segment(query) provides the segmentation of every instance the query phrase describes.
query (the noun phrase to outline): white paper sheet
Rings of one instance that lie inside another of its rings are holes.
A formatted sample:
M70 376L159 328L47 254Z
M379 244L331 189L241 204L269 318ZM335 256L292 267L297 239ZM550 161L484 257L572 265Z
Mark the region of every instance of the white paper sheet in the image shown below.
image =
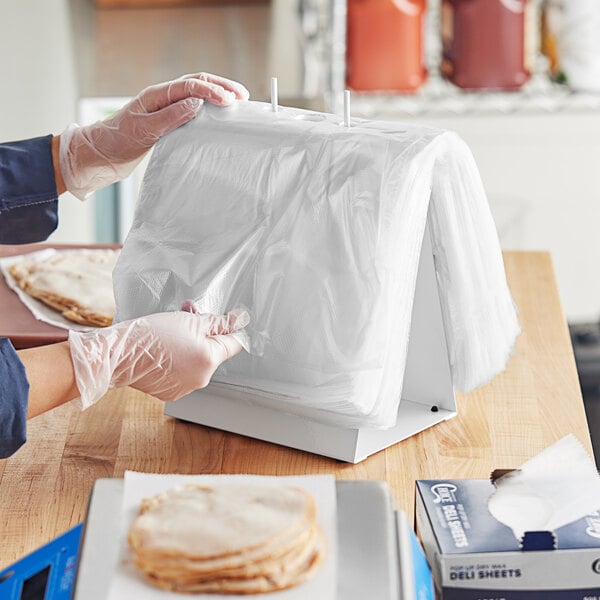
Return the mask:
M499 521L511 528L516 538L520 541L526 531L553 531L596 511L600 506L600 477L592 460L576 437L570 434L550 446L515 470L508 473L495 482L496 490L489 498L488 507L492 515Z
M336 599L337 581L337 520L335 479L332 475L275 477L247 475L170 475L150 474L128 471L125 473L119 560L114 573L108 600L130 600L136 598L147 600L181 600L188 598L214 600L218 598L226 598L230 600L238 595L202 594L184 594L156 588L144 580L143 575L137 571L131 560L131 553L127 544L127 533L131 524L139 512L140 501L145 498L150 497L175 486L190 483L201 483L205 485L220 483L247 481L270 485L294 485L304 488L314 496L318 509L318 520L327 540L327 552L325 560L314 578L295 588L263 595L270 600L298 600L310 598L322 600L332 600Z
M86 331L97 328L93 326L79 324L65 318L55 309L32 297L21 289L8 270L11 265L26 260L45 260L59 253L69 253L73 252L84 253L95 253L94 249L73 249L59 250L51 248L41 250L22 255L12 256L0 259L0 270L3 274L8 285L19 297L22 302L30 311L34 317L38 320L63 329L81 331Z

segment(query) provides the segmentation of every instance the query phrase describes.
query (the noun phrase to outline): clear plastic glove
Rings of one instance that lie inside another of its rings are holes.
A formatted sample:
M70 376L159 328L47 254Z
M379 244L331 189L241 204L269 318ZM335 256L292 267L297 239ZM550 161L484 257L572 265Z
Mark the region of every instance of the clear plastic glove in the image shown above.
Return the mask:
M96 402L111 388L129 386L167 401L175 400L195 390L206 386L215 371L221 363L240 352L242 346L229 334L244 327L250 320L246 311L235 311L223 316L192 314L184 311L155 314L116 324L108 327L87 332L69 331L70 350L77 384L80 394L79 404L83 410Z
M184 76L175 80L148 87L125 106L108 118L88 126L71 125L60 135L59 164L66 189L82 200L92 192L122 179L131 173L146 153L161 136L191 120L197 113L205 101L220 106L231 105L236 99L247 100L250 94L243 85L225 78L205 73Z

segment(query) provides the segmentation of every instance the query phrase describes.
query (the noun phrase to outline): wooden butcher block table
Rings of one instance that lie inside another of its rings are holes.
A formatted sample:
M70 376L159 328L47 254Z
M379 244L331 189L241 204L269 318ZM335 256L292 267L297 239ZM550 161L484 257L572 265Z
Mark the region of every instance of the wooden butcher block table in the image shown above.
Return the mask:
M415 480L443 478L487 478L493 468L514 468L570 432L576 436L591 454L592 449L567 326L561 307L549 254L542 252L506 252L504 256L510 288L516 301L523 330L508 368L490 383L470 393L457 395L458 416L428 429L355 465L165 417L161 401L129 388L114 390L84 413L69 404L30 421L27 444L11 458L0 462L0 569L85 519L88 496L96 478L121 477L127 469L148 472L193 474L244 473L273 475L333 473L339 479L371 479L388 481L396 506L413 518ZM5 318L3 336L10 334L10 320ZM15 306L14 302L5 305L7 290L2 291L2 306Z

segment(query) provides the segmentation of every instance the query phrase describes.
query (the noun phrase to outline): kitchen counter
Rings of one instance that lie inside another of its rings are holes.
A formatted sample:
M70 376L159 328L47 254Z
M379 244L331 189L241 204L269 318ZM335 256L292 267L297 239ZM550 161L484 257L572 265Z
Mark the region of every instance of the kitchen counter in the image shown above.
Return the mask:
M567 327L558 295L551 259L546 252L506 252L504 256L509 284L517 304L523 330L508 368L490 383L470 393L457 395L458 416L376 454L356 466L193 424L181 422L164 415L162 402L129 388L111 391L103 400L83 413L69 404L30 421L27 444L12 458L0 462L0 569L84 519L89 493L97 477L121 477L125 470L168 473L245 473L277 475L334 473L338 479L386 479L392 489L396 506L413 516L414 480L432 478L486 478L494 468L513 468L571 432L593 453Z

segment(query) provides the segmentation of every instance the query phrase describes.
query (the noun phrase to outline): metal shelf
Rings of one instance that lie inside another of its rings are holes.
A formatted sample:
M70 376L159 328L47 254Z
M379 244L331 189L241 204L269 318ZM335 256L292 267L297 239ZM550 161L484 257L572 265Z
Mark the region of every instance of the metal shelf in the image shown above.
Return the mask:
M513 92L469 91L461 90L440 76L438 69L441 57L441 43L439 35L439 20L440 0L430 0L425 23L426 66L429 73L429 80L415 94L404 94L352 92L352 115L365 118L439 117L520 114L584 113L600 110L600 94L576 92L566 86L553 82L548 75L547 60L540 54L536 55L532 78L519 90ZM343 114L343 92L345 84L345 46L346 0L311 0L321 7L321 16L326 15L324 23L328 21L328 26L322 29L325 38L320 49L326 69L324 98L326 111Z
M542 74L532 78L521 90L512 92L465 91L438 77L433 77L419 90L414 94L368 93L352 92L352 113L363 118L415 116L423 117L519 114L580 113L600 111L600 94L575 92L563 85L554 83ZM332 112L339 112L341 98L330 96Z

